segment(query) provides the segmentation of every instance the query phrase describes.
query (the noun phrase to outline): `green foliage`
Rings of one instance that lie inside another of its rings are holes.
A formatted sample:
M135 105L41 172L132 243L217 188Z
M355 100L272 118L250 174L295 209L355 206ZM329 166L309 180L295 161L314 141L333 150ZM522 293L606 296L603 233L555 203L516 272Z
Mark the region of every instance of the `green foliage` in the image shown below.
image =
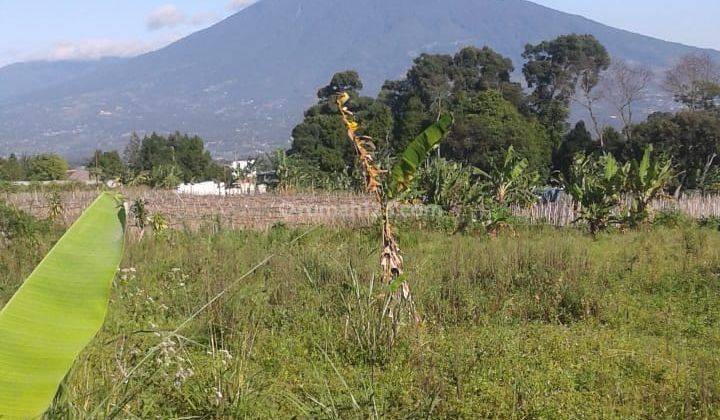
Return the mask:
M60 192L56 190L50 190L45 196L48 206L49 206L48 217L51 221L53 221L62 216L65 209Z
M570 102L578 87L589 92L597 85L601 72L610 66L610 57L604 46L592 35L571 34L562 36L550 41L544 41L536 45L527 44L523 56L527 61L522 70L528 85L533 91L528 103L532 109L547 128L555 144L559 145L565 131L565 121L568 116Z
M684 111L675 115L658 113L650 116L646 122L639 124L633 128L632 140L629 145L631 156L637 159L641 158L647 145L652 145L655 151L663 155L672 157L678 175L677 184L684 189L699 189L703 191L712 190L717 181L715 174L720 164L720 116L707 112L690 112Z
M322 171L306 160L296 155L288 155L285 151L280 149L265 159L265 162L261 162L261 168L271 171L275 174L275 178L270 182L270 186L279 191L285 192L290 191L310 191L319 189L330 191L350 191L358 188L360 181L347 170L335 174Z
M22 242L35 243L40 233L46 233L48 229L47 225L37 220L30 215L14 207L8 205L0 200L0 248L8 246L16 246L18 242Z
M0 180L7 181L19 181L25 179L25 170L19 159L13 153L6 159L0 158Z
M68 162L57 154L43 154L19 158L12 153L7 160L0 158L0 180L5 181L50 181L65 180L68 169Z
M100 150L96 150L92 158L89 159L86 166L91 173L95 175L98 179L104 181L120 179L125 172L124 165L118 151L113 151L103 152Z
M334 74L329 84L318 91L317 97L321 99L328 99L341 92L360 92L363 88L363 84L358 73L353 70L346 71Z
M529 164L527 159L519 157L515 151L514 147L511 145L508 149L505 156L499 163L494 161L490 163L490 170L486 172L480 171L485 185L485 190L494 203L503 206L510 206L515 205L522 206L526 206L536 201L536 198L533 193L533 188L538 187L540 178L537 172L529 171Z
M392 198L405 191L411 184L416 174L418 169L428 158L434 149L438 148L442 139L446 136L453 124L453 119L451 115L445 114L439 118L437 122L426 129L410 143L394 165L390 173L389 188L388 192Z
M27 158L25 174L28 180L33 181L52 181L65 179L68 171L68 163L60 156L53 154L42 154Z
M57 393L58 387L79 354L93 338L103 324L110 295L110 288L122 255L124 222L124 209L119 210L115 198L103 193L84 213L43 260L0 312L0 406L0 416L4 418L39 418L48 407Z
M344 174L345 179L360 180L356 166L356 152L347 137L347 131L342 122L335 104L334 95L341 91L347 92L351 98L348 105L353 113L363 122L360 134L374 137L380 147L386 147L386 141L392 130L393 121L389 108L382 103L371 98L359 96L359 92L363 85L355 71L347 71L334 75L330 83L318 91L318 103L307 110L303 121L294 128L292 134L292 144L288 154L299 167L315 168L315 174L303 169L315 182L317 186L326 184L325 180ZM352 187L359 187L360 183L355 183Z
M452 159L464 162L484 170L490 170L491 161L497 162L504 158L508 148L512 146L519 155L527 159L531 170L540 172L545 179L549 174L552 148L544 128L536 122L524 116L498 92L490 90L475 95L462 97L459 101L456 123L443 148L443 154Z
M149 178L149 182L152 187L164 189L175 189L183 182L182 175L183 170L179 165L172 163L163 164L153 167Z
M458 127L463 121L464 114L461 110L463 98L476 96L482 92L492 90L497 92L515 108L521 107L524 100L521 85L510 81L513 66L511 60L487 48L466 47L453 56L445 55L421 54L414 62L405 79L386 82L378 98L391 108L395 124L392 139L392 148L398 153L429 124L436 120L441 113L450 112L456 116Z
M134 200L130 207L130 211L133 217L134 221L134 225L140 229L141 231L145 229L149 219L149 212L146 200L142 198L137 198L139 199Z
M157 236L164 236L169 227L167 219L162 213L155 213L149 218L148 222L152 229L154 234Z
M383 332L374 327L387 289L372 280L378 262L373 250L379 237L373 229L317 229L297 243L287 243L302 232L287 226L271 233L244 231L167 231L167 239L130 243L112 295L107 323L68 375L48 418L512 418L717 418L720 414L720 361L717 356L720 291L714 276L720 264L720 236L708 229L661 227L619 235L601 235L596 241L573 229L534 227L492 239L415 229L401 230L406 258L414 263L406 270L413 280L413 297L423 316L422 329L402 329L391 352L373 345ZM187 326L181 337L169 339L164 331L172 331L214 294L271 253L279 254L268 267L252 275ZM32 259L10 259L0 251L0 303L15 291L14 282L33 269ZM157 349L126 383L127 374L152 348Z
M458 215L463 213L467 207L479 207L483 200L483 194L482 185L477 182L477 170L459 163L438 158L431 160L420 168L411 188L403 194L411 202L420 202L432 206L439 206L443 211ZM428 208L428 212L433 212L432 208Z
M199 137L176 132L166 137L153 133L141 140L134 134L124 154L128 171L123 175L127 183L134 181L147 181L153 186L164 188L173 188L182 183L198 182L217 179L222 177L222 170L212 160L209 151L205 150L203 140Z
M666 208L668 209L663 209L654 214L652 221L653 226L670 228L687 227L691 226L694 222L693 219L686 214L675 208ZM699 225L703 225L703 221L700 221Z
M606 154L597 159L586 155L577 155L570 170L570 176L564 179L566 190L573 199L579 211L578 221L582 221L588 224L591 234L595 235L600 231L619 221L616 211L621 201L627 170L621 167L612 155Z
M566 177L570 175L570 168L573 162L574 158L577 154L591 154L597 151L598 146L597 142L593 140L591 133L587 129L584 121L579 121L571 131L565 136L563 141L560 146L553 155L553 167Z
M629 194L631 202L628 212L628 220L631 226L636 226L647 221L650 215L648 210L651 203L660 196L671 182L674 177L671 160L667 159L652 157L652 146L648 145L640 161L632 161L629 166L626 166L625 183L625 191Z

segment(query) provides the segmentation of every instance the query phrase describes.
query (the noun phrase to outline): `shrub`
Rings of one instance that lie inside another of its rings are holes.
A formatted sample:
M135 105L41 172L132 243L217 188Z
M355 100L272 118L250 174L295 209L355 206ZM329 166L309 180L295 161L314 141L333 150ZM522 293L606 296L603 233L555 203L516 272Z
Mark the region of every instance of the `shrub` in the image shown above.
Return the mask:
M693 222L690 217L681 211L675 208L670 208L661 210L654 215L652 222L654 226L658 226L672 228L691 225Z
M45 232L49 229L47 224L37 220L29 214L8 205L0 201L0 244L6 244L15 241L27 241L31 243L36 242L38 233Z

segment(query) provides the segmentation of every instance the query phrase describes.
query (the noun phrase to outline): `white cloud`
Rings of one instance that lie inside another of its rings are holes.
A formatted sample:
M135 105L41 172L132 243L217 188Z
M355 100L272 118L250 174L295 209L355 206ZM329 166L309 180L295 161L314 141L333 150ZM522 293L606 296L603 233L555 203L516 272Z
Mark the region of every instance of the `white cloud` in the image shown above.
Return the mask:
M184 13L178 9L174 4L167 4L157 8L147 16L146 25L149 30L157 30L165 28L172 28L185 23L187 19Z
M227 4L227 9L231 11L239 11L244 9L250 6L258 1L259 0L232 0Z
M221 17L216 14L217 13L211 12L196 12L189 20L190 24L194 26L203 26L217 22Z
M50 60L84 60L97 59L105 57L123 57L132 56L144 53L156 48L156 45L137 41L119 41L107 39L89 39L73 42L60 42L56 44L45 54L41 54L38 58Z

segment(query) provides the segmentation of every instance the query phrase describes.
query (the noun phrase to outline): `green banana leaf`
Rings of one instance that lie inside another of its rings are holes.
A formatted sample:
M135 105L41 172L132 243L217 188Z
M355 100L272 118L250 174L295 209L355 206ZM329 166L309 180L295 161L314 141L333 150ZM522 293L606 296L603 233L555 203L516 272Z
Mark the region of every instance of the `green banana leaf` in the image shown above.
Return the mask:
M102 326L107 310L111 286L122 256L124 244L125 210L112 195L103 192L70 228L36 268L16 293L0 312L0 420L39 418L51 404L59 386L79 354L93 338Z
M451 115L445 114L434 124L429 127L410 143L402 155L400 160L395 164L391 172L389 191L392 196L399 194L409 187L420 165L429 157L430 153L438 147L441 141L450 130L453 123L453 119Z

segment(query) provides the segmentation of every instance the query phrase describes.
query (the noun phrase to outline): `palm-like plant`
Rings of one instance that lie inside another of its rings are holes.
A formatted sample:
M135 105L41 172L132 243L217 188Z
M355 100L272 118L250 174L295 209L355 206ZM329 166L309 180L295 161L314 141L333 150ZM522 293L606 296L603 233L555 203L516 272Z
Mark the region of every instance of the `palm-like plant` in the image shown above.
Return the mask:
M633 161L623 169L627 170L625 176L626 183L625 187L630 196L630 206L628 210L628 220L632 227L649 220L649 205L662 194L674 177L671 160L662 158L655 160L652 156L653 147L649 144L645 150L641 161Z
M444 210L456 214L460 213L469 206L481 206L483 199L482 185L477 182L478 172L476 168L465 166L456 162L451 162L441 158L436 158L424 165L417 175L417 181L413 185L412 189L405 193L405 198L410 200L419 199L424 203L440 206Z
M532 203L535 199L531 188L538 183L539 175L535 172L528 171L529 164L528 160L517 155L513 147L510 145L504 158L500 163L496 162L491 162L491 166L488 172L480 171L481 176L484 178L485 188L488 194L495 203L502 206L511 205L526 205Z
M581 155L576 156L570 170L569 176L564 179L567 192L573 199L576 209L579 213L576 221L585 221L588 225L591 233L594 237L598 232L619 221L615 214L616 207L620 204L626 175L628 171L627 166L622 168L611 154L605 154L597 160L591 156Z

